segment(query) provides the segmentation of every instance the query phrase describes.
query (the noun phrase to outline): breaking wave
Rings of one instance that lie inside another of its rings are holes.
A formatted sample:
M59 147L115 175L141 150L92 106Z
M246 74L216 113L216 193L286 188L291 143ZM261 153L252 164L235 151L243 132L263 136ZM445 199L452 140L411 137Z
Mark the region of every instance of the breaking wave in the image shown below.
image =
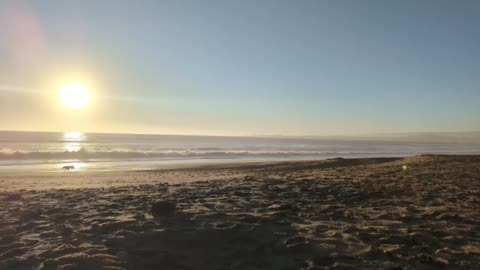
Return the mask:
M18 151L0 151L0 160L28 160L32 159L45 160L87 160L110 159L137 159L160 158L203 158L252 157L272 157L321 156L345 155L358 154L376 154L374 153L328 152L318 151L267 151L257 150L253 151L241 150L230 150L224 151L217 149L206 149L163 151L152 152L148 151L88 151L85 147L77 151L60 151L55 152L35 151L30 152ZM393 153L403 155L410 153Z

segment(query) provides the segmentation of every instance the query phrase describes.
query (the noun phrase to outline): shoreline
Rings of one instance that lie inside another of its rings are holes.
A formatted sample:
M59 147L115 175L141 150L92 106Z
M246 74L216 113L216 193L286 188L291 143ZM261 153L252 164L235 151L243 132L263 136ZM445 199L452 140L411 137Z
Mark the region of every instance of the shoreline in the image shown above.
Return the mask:
M253 161L239 162L233 161L217 163L178 164L152 169L103 170L99 171L91 170L82 170L74 172L65 172L60 169L53 171L0 171L0 192L10 192L18 190L38 190L61 189L103 188L145 184L153 184L164 181L163 182L175 184L206 180L224 180L236 178L240 174L247 174L249 170L258 169L266 169L270 168L285 169L329 168L371 164L399 160L403 159L403 157L378 157L376 158L354 158L350 159L342 158L334 158L319 160L296 160L274 161ZM231 169L236 171L234 175L231 174ZM207 172L203 175L199 175L198 172ZM156 176L157 180L152 180L152 176ZM113 178L117 179L116 182L111 180Z
M408 157L342 158L331 158L319 160L293 160L271 161L247 161L243 162L231 161L216 163L179 164L163 166L156 168L134 169L90 170L81 170L74 172L64 172L59 168L54 171L28 171L24 170L6 171L0 170L0 192L11 192L19 190L77 189L118 187L132 185L153 184L163 182L175 184L207 180L233 179L254 169L271 168L297 170L313 168L324 169L339 167L358 166L392 161L407 160L424 157L464 158L475 157L480 157L480 155L437 155L425 154L416 156ZM235 174L231 174L229 170L235 170ZM204 172L201 176L196 172Z
M125 171L152 170L186 168L208 165L241 164L264 163L293 162L303 162L320 161L338 158L349 159L392 158L390 157L402 158L415 156L413 154L383 155L371 154L373 155L360 154L356 155L352 154L347 156L332 155L320 156L282 157L242 157L220 158L188 158L180 159L176 158L166 159L156 159L152 158L138 159L98 160L50 160L46 161L30 160L0 160L0 173L5 172L19 172L23 171L44 172L60 172L63 165L76 165L81 167L85 171L110 171L121 170Z
M255 156L234 156L226 157L222 156L186 157L156 158L155 157L145 158L107 159L49 159L45 160L41 159L0 159L0 174L5 173L28 172L56 172L61 171L62 167L66 165L72 165L78 168L82 171L129 171L165 169L173 169L191 167L196 167L206 165L229 164L271 163L282 162L302 162L319 161L338 158L349 159L401 158L413 157L422 154L408 153L349 153L351 154L293 155L265 156L261 155ZM451 156L471 156L480 155L480 150L472 150L470 151L454 153L448 152L431 153L424 155Z

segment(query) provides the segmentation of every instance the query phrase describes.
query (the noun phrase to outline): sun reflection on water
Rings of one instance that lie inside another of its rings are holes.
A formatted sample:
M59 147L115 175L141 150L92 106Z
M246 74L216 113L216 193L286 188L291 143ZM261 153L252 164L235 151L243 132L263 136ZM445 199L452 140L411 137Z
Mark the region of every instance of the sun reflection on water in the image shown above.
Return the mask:
M63 135L63 150L66 152L77 152L82 151L83 143L85 139L85 134L80 132L64 132ZM66 166L73 166L75 171L80 171L85 169L89 165L84 162L80 162L76 161L72 155L72 159L69 158L64 160L58 167L63 168Z
M80 132L65 132L63 135L63 139L69 141L80 141L84 139L84 134Z
M86 168L88 165L87 163L81 162L64 162L66 163L61 163L59 167L62 168L65 166L74 166L75 170L78 171L86 169Z

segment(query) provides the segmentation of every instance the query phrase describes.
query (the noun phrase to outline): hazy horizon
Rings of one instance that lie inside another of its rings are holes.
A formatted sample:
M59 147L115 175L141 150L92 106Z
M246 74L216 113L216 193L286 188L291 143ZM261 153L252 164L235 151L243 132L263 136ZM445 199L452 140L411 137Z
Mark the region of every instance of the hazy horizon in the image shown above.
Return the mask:
M191 136L219 136L257 137L313 137L311 138L320 137L379 137L386 136L384 137L399 136L413 134L422 134L426 135L428 134L451 135L480 134L480 130L450 131L410 131L388 132L363 132L354 134L344 133L318 134L289 134L267 133L239 133L235 134L223 133L214 133L210 134L206 133L184 133L152 132L129 132L128 130L124 131L94 131L74 129L53 129L49 130L13 129L0 129L0 132L30 132L53 133L79 132L84 133L116 134L147 135L168 135Z
M52 131L12 130L0 130L0 134L3 132L14 133L18 132L23 133L50 133L67 134L71 133L88 134L122 135L155 136L174 136L197 137L236 137L243 138L288 139L322 140L343 141L356 141L389 142L431 143L460 144L480 144L480 131L450 132L410 132L388 133L356 134L358 135L296 135L266 134L227 135L195 134L179 134L157 133L148 133L122 132L118 133L114 132L98 132L72 131Z
M480 80L480 39L476 26L480 24L480 2L471 0L457 1L300 1L294 5L289 1L117 1L7 1L0 2L0 130L41 130L121 133L244 136L365 136L376 134L467 132L480 130ZM64 100L59 91L74 87L88 90L88 101L78 101L78 91Z

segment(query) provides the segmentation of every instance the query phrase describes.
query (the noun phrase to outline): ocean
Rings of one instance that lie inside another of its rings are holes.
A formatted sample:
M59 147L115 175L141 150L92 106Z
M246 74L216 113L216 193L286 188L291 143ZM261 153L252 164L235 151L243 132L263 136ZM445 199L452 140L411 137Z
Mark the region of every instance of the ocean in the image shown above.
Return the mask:
M62 166L73 165L79 170L116 170L120 169L133 170L164 168L186 165L236 162L303 160L318 160L332 158L401 157L412 156L420 154L480 154L480 145L453 143L420 143L399 141L369 140L321 139L317 138L253 137L201 136L120 134L109 134L68 132L64 133L54 132L32 132L0 131L0 171L16 170L53 171L61 171Z

